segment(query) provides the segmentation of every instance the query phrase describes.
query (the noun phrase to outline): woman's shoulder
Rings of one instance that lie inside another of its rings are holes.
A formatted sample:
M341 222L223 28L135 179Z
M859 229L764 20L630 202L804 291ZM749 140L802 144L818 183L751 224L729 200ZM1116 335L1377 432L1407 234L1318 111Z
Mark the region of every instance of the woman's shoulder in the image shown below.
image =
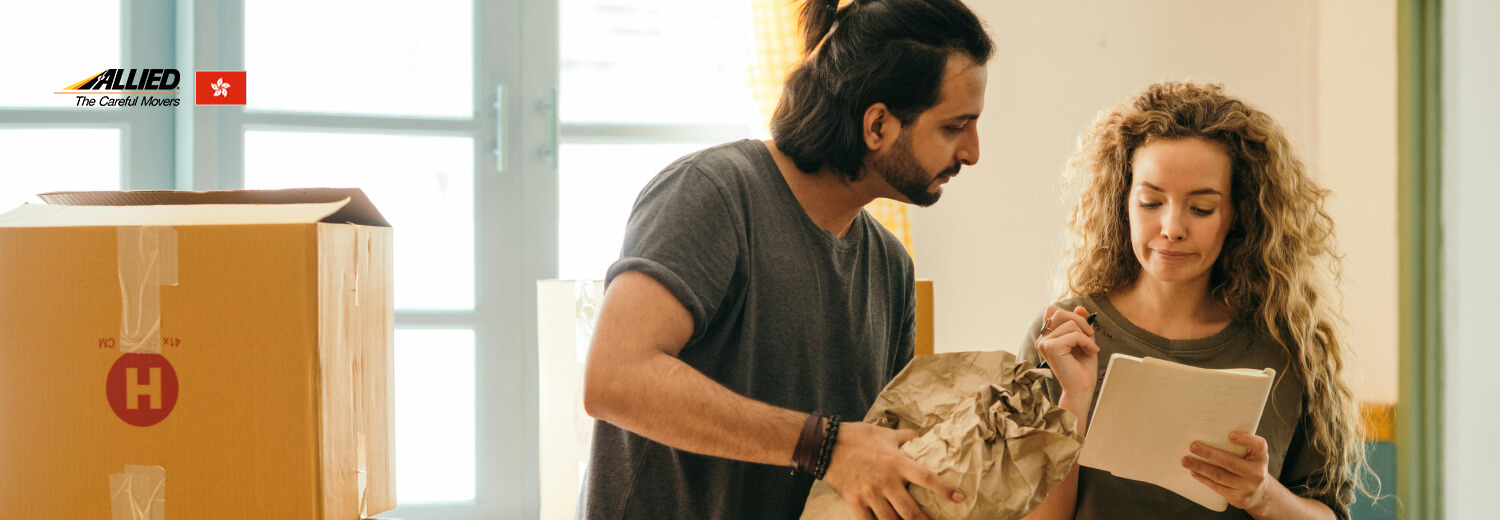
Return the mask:
M1088 310L1091 313L1095 313L1100 312L1101 306L1100 300L1104 299L1103 295L1098 296L1072 296L1051 303L1051 305L1066 311L1072 311L1081 306Z

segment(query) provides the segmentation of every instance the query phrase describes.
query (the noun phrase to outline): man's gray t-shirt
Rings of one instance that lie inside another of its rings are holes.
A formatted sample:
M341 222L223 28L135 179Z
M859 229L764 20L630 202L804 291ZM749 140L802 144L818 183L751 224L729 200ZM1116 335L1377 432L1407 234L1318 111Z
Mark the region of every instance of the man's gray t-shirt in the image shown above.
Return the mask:
M675 295L692 315L694 332L678 358L738 394L775 406L803 412L820 411L858 422L881 389L913 357L915 306L912 261L900 242L863 210L842 239L816 226L798 203L763 142L746 140L710 148L679 159L648 183L637 200L629 220L621 259L608 270L607 281L625 271L638 271L653 277ZM758 519L798 518L813 480L808 475L790 475L788 466L761 465L695 454L672 448L602 421L596 423L582 511L588 519Z
M1268 473L1295 493L1308 497L1306 487L1312 475L1320 471L1326 458L1312 447L1304 411L1305 385L1290 369L1289 358L1279 345L1243 322L1235 321L1221 331L1207 338L1187 340L1171 340L1145 330L1129 321L1104 297L1067 299L1055 305L1069 311L1080 305L1099 314L1095 326L1095 339L1100 348L1098 374L1093 403L1097 402L1111 354L1121 353L1138 357L1152 357L1204 368L1271 368L1276 370L1276 377L1256 433L1268 440ZM1252 518L1245 512L1231 506L1224 512L1215 512L1154 484L1117 477L1105 471L1084 467L1080 471L1075 519L1145 518L1210 519ZM1043 318L1039 315L1032 323L1021 348L1022 358L1036 363L1039 359L1033 347ZM1348 519L1348 511L1334 497L1308 496L1328 505L1339 518ZM1047 385L1049 397L1056 400L1062 390L1054 378ZM1188 456L1188 446L1183 445L1182 456Z

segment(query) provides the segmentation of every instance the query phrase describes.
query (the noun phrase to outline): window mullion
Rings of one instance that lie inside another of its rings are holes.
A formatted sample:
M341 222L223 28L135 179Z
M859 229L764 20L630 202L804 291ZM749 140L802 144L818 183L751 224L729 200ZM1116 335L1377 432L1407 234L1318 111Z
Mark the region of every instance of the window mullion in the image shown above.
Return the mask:
M309 113L246 111L243 115L243 123L247 129L314 130L322 130L345 133L373 133L422 135L451 135L476 136L479 129L477 121L469 118L431 118ZM488 143L476 142L476 147L488 151L490 147Z
M173 138L176 112L191 111L191 105L185 109L180 106L175 109L155 107L126 110L121 114L126 120L122 134L122 186L126 189L169 189L175 186L174 171L175 154ZM177 68L174 52L175 35L172 29L175 25L174 8L171 4L160 2L121 2L122 68ZM184 74L182 85L183 90L191 89L192 84Z
M176 147L175 184L178 189L205 190L243 188L243 107L235 105L216 106L211 109L195 109L196 97L191 87L185 87L180 97L189 109L177 111L175 123ZM176 4L177 63L185 84L191 85L198 70L243 70L243 5L241 0L178 0Z
M566 122L561 125L561 135L563 142L570 144L670 144L686 142L727 142L751 137L751 128L741 125L713 124L685 124L601 123Z

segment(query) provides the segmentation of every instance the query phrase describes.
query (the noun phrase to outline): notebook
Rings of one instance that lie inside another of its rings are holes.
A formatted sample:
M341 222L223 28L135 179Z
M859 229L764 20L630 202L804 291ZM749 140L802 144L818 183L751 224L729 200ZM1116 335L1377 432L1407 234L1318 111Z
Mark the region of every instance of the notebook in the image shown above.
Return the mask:
M1243 456L1247 449L1228 441L1229 432L1237 430L1255 433L1275 375L1274 369L1207 369L1151 358L1141 358L1117 353L1111 356L1079 460L1081 465L1109 472L1116 476L1159 485L1214 511L1224 511L1228 504L1225 499L1197 480L1181 464L1182 456L1190 456L1189 447L1194 440Z

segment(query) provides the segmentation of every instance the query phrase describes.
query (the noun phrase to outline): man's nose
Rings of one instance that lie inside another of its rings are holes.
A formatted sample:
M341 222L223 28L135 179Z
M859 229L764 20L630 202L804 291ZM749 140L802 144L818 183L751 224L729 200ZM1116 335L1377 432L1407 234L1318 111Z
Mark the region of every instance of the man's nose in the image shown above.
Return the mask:
M980 154L979 147L978 132L975 123L971 121L969 130L965 132L963 137L955 154L957 161L964 165L973 165L977 163Z

